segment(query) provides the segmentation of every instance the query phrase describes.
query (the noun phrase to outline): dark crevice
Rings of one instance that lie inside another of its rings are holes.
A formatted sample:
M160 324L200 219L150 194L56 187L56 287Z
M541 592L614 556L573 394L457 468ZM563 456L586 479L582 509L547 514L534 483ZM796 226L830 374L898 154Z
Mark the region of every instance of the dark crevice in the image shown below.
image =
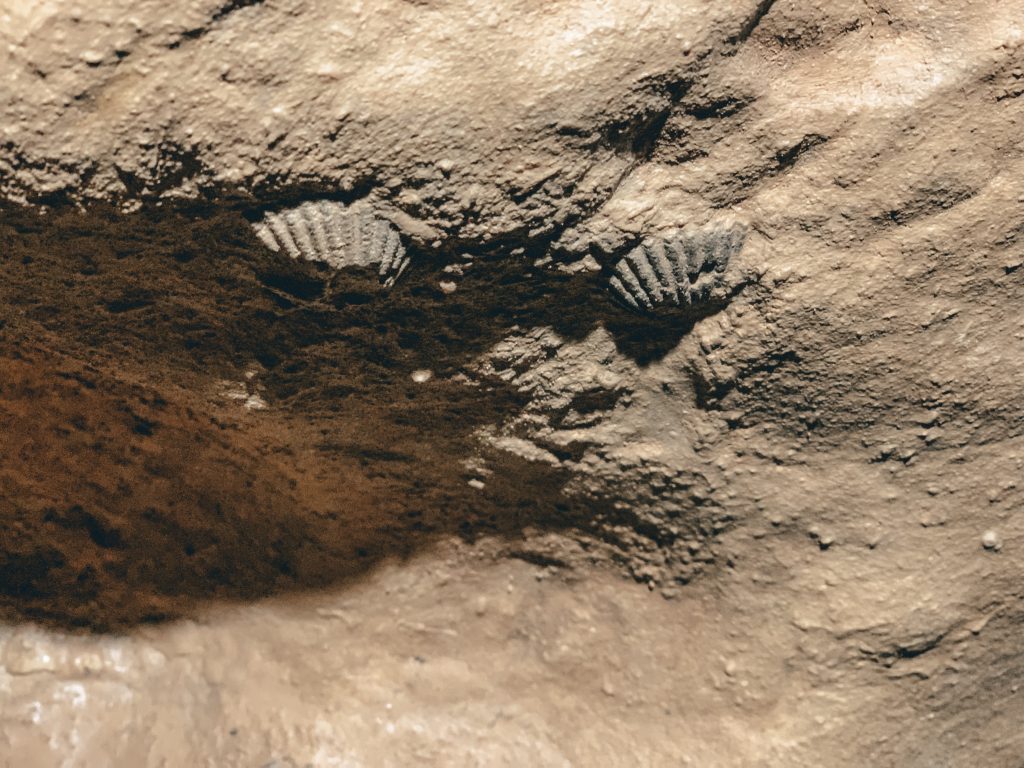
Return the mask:
M815 147L827 142L829 137L818 134L807 134L795 145L777 153L775 158L777 164L773 174L777 174L794 166L800 157Z
M748 40L760 24L770 11L776 0L760 0L752 16L747 21L735 36L729 39L729 43L738 44Z
M536 566L542 567L562 569L570 567L568 563L561 559L547 555L542 552L534 551L520 551L509 552L508 556L512 558L521 560Z
M940 647L947 634L942 633L932 637L925 638L918 642L906 644L897 644L894 648L877 651L863 649L862 654L874 662L889 668L901 660L908 660L923 656Z
M795 145L764 159L756 166L751 167L724 180L719 191L715 194L714 205L718 208L724 208L738 204L748 199L769 180L795 167L799 160L811 150L828 142L831 138L817 134L807 134Z
M719 98L707 103L695 105L687 108L686 113L698 120L704 120L719 119L733 116L743 110L752 102L752 98L743 98L732 96L728 96Z
M199 27L184 31L177 38L168 45L169 49L174 50L180 48L183 43L201 38L211 31L218 23L231 14L244 8L260 5L266 0L231 0L224 4L209 18L208 22Z
M670 105L660 109L631 116L628 120L610 124L603 129L603 141L618 153L632 155L639 160L647 160L661 136L667 121L673 110L677 99L673 99Z
M916 220L948 210L976 196L979 190L954 183L945 184L938 182L915 189L909 198L896 207L872 217L872 221L878 224L904 226Z

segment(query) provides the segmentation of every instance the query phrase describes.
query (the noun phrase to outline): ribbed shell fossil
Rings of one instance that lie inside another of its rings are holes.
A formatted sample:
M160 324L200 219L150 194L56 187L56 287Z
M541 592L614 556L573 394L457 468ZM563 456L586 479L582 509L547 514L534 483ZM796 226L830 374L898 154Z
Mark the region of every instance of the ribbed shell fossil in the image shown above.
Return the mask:
M724 274L731 258L742 249L748 228L739 222L725 225L711 225L700 229L688 228L674 233L664 238L646 240L621 259L614 267L610 285L614 293L630 308L643 312L649 312L668 307L683 307L709 301L715 288L724 284Z
M369 267L376 266L382 283L390 288L408 265L410 260L396 229L391 223L376 217L365 207L350 207L338 202L321 200L305 202L294 208L266 213L262 220L253 225L257 235L273 252L283 251L293 258L322 262L336 269L356 266Z

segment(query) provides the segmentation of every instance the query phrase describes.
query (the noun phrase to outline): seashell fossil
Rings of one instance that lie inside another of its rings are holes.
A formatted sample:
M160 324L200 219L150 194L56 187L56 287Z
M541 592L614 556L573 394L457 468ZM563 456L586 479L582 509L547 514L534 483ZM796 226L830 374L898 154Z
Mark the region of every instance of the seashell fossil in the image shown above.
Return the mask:
M684 307L705 302L712 298L713 292L724 285L724 274L731 258L743 248L748 227L738 223L711 225L700 229L690 228L675 232L664 238L646 240L621 259L614 267L610 285L614 293L630 308L644 313L670 307Z
M400 239L398 231L390 222L376 217L368 208L361 206L350 207L338 202L322 200L305 202L294 208L266 213L263 219L253 225L256 234L273 252L283 251L293 258L325 263L336 269L355 266L368 267L377 266L381 282L389 288L408 266L410 259Z

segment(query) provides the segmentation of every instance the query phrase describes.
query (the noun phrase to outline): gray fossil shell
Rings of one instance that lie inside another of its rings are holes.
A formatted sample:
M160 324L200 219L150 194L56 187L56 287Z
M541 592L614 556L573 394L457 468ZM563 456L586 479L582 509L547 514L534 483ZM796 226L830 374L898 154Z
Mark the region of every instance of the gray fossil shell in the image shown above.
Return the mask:
M367 206L347 206L338 202L322 200L305 202L294 208L266 213L263 219L253 225L256 235L274 252L284 252L294 259L303 259L325 263L338 270L353 266L370 267L376 266L382 283L390 288L408 266L410 259L401 241L398 231L390 222L376 217Z
M713 297L715 289L724 286L725 274L731 258L741 250L746 239L747 227L739 222L678 231L663 238L646 240L621 259L614 267L609 286L619 299L633 310L651 312L670 307L683 307L706 302Z

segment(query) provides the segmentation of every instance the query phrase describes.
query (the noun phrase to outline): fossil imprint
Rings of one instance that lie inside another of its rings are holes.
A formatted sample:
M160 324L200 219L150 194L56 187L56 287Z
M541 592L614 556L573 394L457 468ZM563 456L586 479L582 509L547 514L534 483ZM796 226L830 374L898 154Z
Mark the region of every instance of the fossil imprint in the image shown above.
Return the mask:
M684 307L708 301L712 296L714 290L722 286L730 259L741 250L746 239L747 227L739 222L680 230L663 238L646 240L621 259L615 266L609 282L614 293L630 308L643 312L651 312L670 307Z
M397 229L389 222L376 217L368 208L354 206L350 207L338 202L321 200L305 202L294 208L266 213L263 219L253 225L256 234L273 252L283 251L293 258L322 262L336 269L355 266L368 267L377 266L381 282L388 287L392 286L411 261L400 239Z

